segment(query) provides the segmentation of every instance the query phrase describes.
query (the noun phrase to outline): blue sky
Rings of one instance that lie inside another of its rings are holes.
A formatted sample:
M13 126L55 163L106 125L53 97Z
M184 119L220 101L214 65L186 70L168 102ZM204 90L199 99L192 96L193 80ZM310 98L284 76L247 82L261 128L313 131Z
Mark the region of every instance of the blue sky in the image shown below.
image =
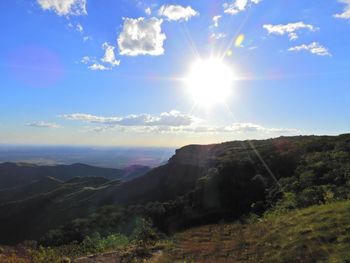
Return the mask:
M349 132L350 124L350 0L306 1L284 0L165 1L109 0L9 0L0 2L0 93L0 144L65 144L144 146L179 146L191 143L208 143L247 138L268 138L283 135L314 134L336 134ZM231 85L231 93L223 103L217 103L209 107L196 104L184 80L189 73L192 64L200 58L204 60L212 56L219 57L233 71L236 78ZM239 35L242 41L236 41Z

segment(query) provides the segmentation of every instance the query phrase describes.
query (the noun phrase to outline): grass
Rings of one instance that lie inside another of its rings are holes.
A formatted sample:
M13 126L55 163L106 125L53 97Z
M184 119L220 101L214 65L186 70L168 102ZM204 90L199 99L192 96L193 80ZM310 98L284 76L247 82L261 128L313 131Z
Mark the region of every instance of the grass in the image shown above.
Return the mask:
M161 263L175 262L188 263L205 263L238 262L254 263L258 262L275 263L311 263L315 262L328 263L350 263L350 200L323 205L315 206L299 210L295 210L280 216L275 215L262 218L254 223L245 224L237 223L209 225L190 229L176 235L170 240L158 242L152 249L153 258L149 258L144 262ZM63 246L54 250L47 249L34 251L34 255L43 257L36 262L59 262L48 260L50 257L59 258L66 256L75 255L71 258L90 252L119 251L115 253L132 260L135 248L128 245L126 239L119 237L111 237L106 239L101 239L97 242L88 243L82 248L78 246L67 247ZM15 262L31 262L26 255L22 257L12 251L5 251L0 252L0 262L10 263Z
M157 262L199 262L203 263L216 262L279 262L283 263L300 262L340 262L345 263L350 262L350 201L310 207L306 209L293 211L281 216L263 218L256 223L248 224L241 224L237 223L212 225L194 228L174 236L173 243L165 252L162 258Z
M73 243L56 247L43 247L33 248L22 246L18 246L13 248L9 247L0 249L0 263L55 263L70 262L70 259L73 259L88 255L104 253L114 251L121 251L129 245L128 237L118 234L116 235L110 235L104 238L99 237L89 238L84 240L83 243Z

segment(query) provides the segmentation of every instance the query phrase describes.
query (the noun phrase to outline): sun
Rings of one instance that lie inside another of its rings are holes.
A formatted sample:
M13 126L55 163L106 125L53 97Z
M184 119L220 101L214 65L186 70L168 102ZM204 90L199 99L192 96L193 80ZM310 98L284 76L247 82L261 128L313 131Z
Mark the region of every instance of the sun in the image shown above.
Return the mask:
M191 68L188 76L186 79L186 85L189 92L192 96L196 103L201 105L208 106L219 103L223 103L229 97L234 79L234 75L232 69L225 64L221 59L211 58L206 60L199 60L194 63Z

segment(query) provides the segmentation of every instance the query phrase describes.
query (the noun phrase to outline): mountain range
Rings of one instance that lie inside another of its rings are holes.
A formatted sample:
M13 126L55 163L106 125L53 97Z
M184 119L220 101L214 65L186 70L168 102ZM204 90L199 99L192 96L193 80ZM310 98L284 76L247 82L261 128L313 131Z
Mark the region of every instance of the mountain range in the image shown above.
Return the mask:
M167 163L151 170L146 167L133 166L123 170L99 168L80 164L68 166L49 166L43 167L24 164L3 163L0 167L0 244L15 244L21 241L31 239L38 240L51 230L60 228L79 218L87 218L91 215L98 212L100 208L110 205L123 207L126 221L136 214L144 214L152 218L156 227L167 233L197 225L216 222L220 220L234 220L248 213L261 214L277 205L283 204L286 193L294 195L296 207L306 207L310 205L325 202L328 194L337 199L346 199L350 194L350 134L336 136L309 136L283 137L265 140L237 141L208 145L189 145L177 150Z

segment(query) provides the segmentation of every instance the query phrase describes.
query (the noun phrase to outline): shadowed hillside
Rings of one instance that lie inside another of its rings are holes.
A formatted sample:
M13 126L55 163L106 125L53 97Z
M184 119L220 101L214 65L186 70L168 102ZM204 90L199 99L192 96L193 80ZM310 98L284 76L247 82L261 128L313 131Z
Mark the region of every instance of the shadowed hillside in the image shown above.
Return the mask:
M116 179L129 180L136 177L144 175L145 173L149 171L149 167L143 166L133 166L122 169L103 168L82 164L63 165L45 166L40 166L32 164L22 163L2 163L0 166L0 189L17 187L28 184L41 179L44 177L52 177L62 181L68 180L72 178L81 176L88 177L88 176L95 177L103 177L112 180Z
M56 229L55 235L45 238L46 242L83 240L85 236L101 229L127 229L120 226L133 222L135 217L151 218L156 228L167 234L198 225L218 222L219 220L232 221L248 214L254 214L259 216L272 209L282 212L328 202L332 200L347 200L350 195L350 134L339 136L312 136L282 137L274 139L250 141L237 141L204 146L192 145L180 148L167 164L149 171L146 175L127 182L100 180L67 181L50 191L15 202L0 205L0 233L6 233L0 242L4 243L9 242L15 243L27 239L38 239L51 229ZM110 206L115 208L105 210L99 217L100 207ZM108 222L94 220L95 216L101 218L108 218ZM79 221L71 221L78 218L84 218ZM68 234L65 229L70 229Z
M112 179L120 178L122 174L122 170L115 169L99 168L86 165L82 164L64 165L50 166L39 166L31 164L21 163L4 163L0 165L0 188L7 188L16 187L30 183L36 180L40 179L45 176L49 176L57 179L63 181L65 181L77 176L97 176Z
M128 243L127 239L114 238L114 243L109 242L104 251L98 252L100 250L85 242L79 247L75 244L63 246L45 250L41 249L35 250L24 247L10 248L1 248L0 262L20 262L31 263L62 262L62 258L71 258L72 262L81 263L140 262L159 263L171 263L194 262L219 263L223 262L230 263L253 263L257 262L270 263L297 263L302 262L306 263L321 262L348 262L350 258L350 241L349 233L350 201L343 201L296 210L277 216L267 216L257 219L248 218L244 221L240 222L212 224L193 228L176 234L167 240L158 242L150 248L151 254L147 256L141 256L136 253L137 249L132 243ZM85 252L90 256L83 256Z
M36 195L44 193L52 190L57 187L63 183L64 182L60 180L52 177L46 176L44 177L39 179L25 185L20 186L12 188L7 188L0 190L0 204L9 202L14 201L22 200L30 197Z

